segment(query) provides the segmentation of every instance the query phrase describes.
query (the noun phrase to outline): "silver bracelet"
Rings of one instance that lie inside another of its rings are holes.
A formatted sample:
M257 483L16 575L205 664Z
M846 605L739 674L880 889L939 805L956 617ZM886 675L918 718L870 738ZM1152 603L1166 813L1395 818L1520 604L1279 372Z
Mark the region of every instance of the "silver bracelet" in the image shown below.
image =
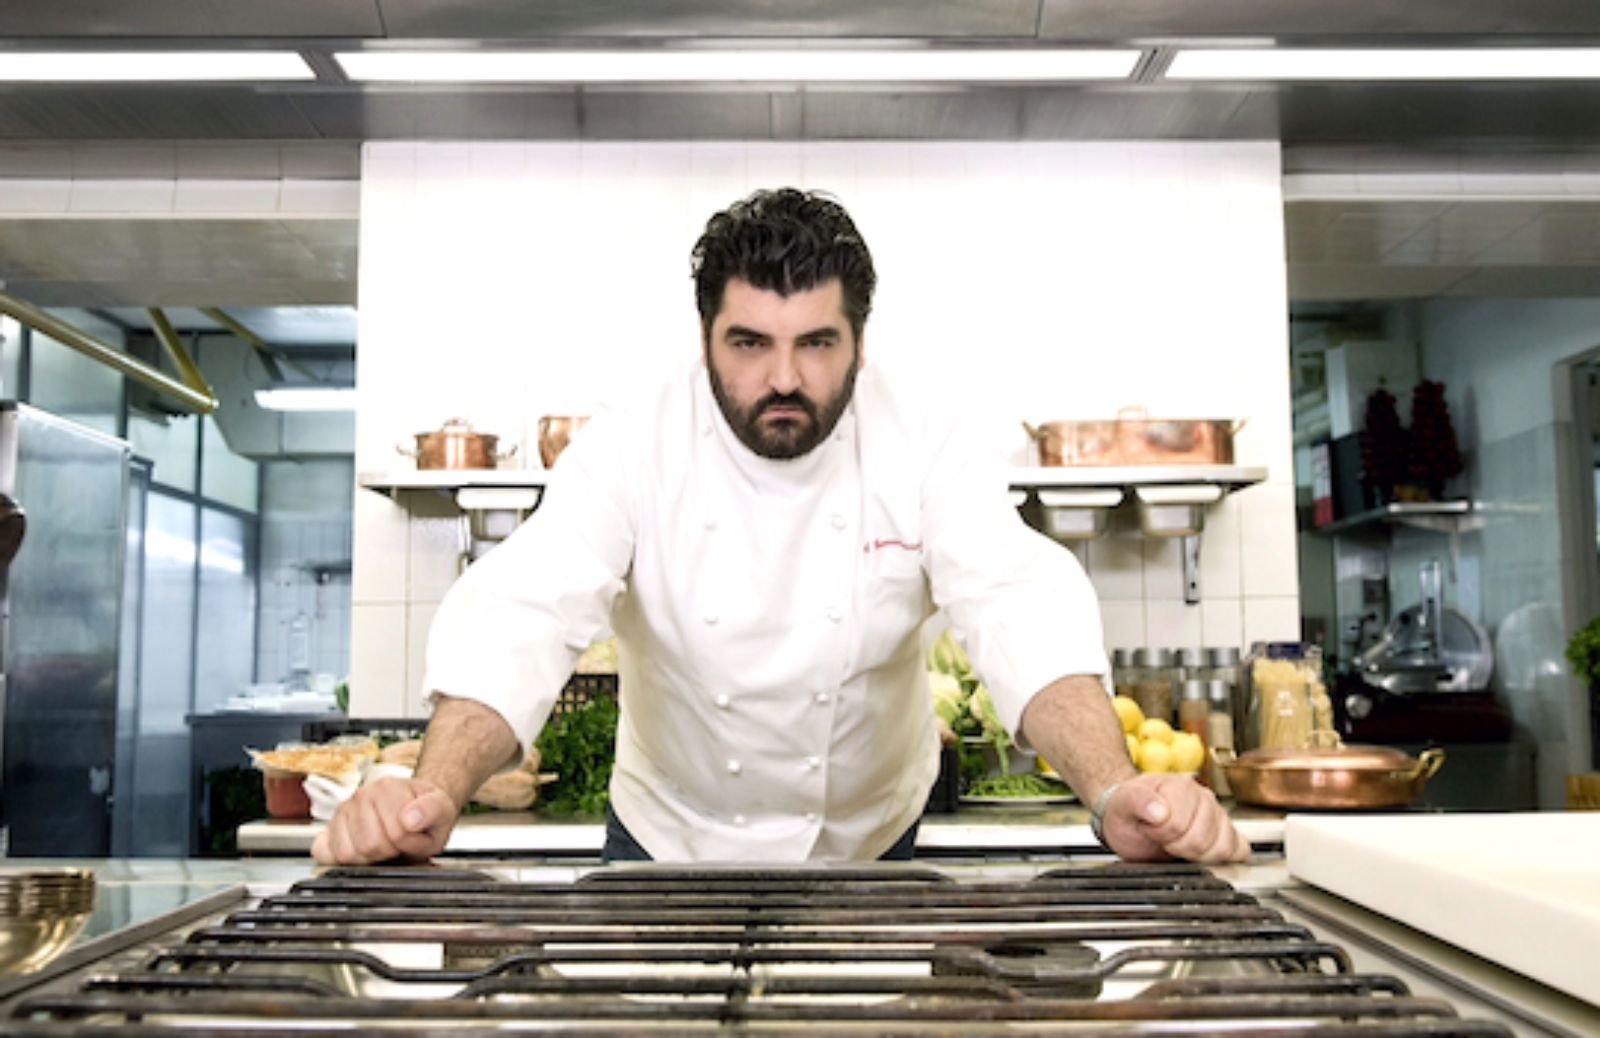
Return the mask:
M1104 836L1104 818L1112 798L1124 783L1120 781L1112 784L1104 789L1096 799L1090 809L1090 829L1096 840L1109 849Z

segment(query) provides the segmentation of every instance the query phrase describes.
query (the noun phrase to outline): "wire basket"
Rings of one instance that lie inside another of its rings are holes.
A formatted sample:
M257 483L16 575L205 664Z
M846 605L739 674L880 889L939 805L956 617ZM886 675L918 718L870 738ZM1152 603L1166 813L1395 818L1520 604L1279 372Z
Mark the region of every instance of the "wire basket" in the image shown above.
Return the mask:
M619 683L617 674L574 674L560 692L552 710L552 717L577 712L600 695L615 698L618 694Z

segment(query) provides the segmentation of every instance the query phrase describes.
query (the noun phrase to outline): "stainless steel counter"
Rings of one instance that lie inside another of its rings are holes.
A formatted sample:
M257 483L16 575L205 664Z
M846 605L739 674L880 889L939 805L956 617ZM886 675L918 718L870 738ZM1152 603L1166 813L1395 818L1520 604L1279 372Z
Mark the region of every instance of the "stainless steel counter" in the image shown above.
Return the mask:
M972 807L948 814L925 814L916 844L920 856L958 857L999 851L1098 854L1105 853L1089 830L1087 810L1077 804L1046 807ZM447 853L481 855L552 854L598 857L605 836L600 824L563 821L532 812L497 812L464 816L458 824L447 847ZM263 855L305 855L323 823L311 821L268 820L243 824L237 832L240 853ZM1231 812L1243 835L1259 849L1282 849L1283 813L1236 806Z

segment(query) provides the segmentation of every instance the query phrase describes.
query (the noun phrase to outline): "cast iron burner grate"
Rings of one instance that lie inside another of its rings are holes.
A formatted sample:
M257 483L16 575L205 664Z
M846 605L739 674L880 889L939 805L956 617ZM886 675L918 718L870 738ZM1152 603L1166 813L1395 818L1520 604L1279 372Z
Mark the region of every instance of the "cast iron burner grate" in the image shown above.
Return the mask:
M1348 955L1198 867L1114 865L1050 870L1027 882L958 882L936 871L900 867L820 869L621 868L594 873L573 884L510 883L470 870L377 868L333 870L165 945L133 967L25 998L14 1006L4 1033L26 1036L260 1035L399 1036L501 1032L669 1036L819 1034L828 1036L1071 1034L1169 1036L1224 1033L1245 1038L1510 1037L1499 1023L1461 1019L1447 1001L1416 997L1396 978L1352 972Z

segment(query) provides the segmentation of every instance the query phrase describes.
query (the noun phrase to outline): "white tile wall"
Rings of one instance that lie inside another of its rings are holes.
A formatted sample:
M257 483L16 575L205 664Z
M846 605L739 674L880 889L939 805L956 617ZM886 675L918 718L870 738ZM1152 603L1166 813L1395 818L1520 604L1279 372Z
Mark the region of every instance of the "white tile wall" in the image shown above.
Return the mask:
M916 378L959 385L970 408L1004 430L1016 458L1028 453L1017 419L1109 417L1124 405L1143 405L1155 416L1248 418L1239 446L1242 460L1267 467L1275 484L1214 509L1210 542L1202 551L1203 580L1222 605L1184 605L1175 544L1143 545L1122 531L1087 548L1087 567L1103 601L1108 643L1115 645L1206 643L1242 644L1255 614L1276 637L1296 636L1275 609L1296 594L1284 255L1278 147L1273 143L1106 143L1072 144L674 142L655 144L368 144L364 151L361 209L359 382L365 401L357 426L357 469L392 468L394 444L457 414L529 452L538 414L583 411L629 384L651 381L693 359L699 344L686 256L709 215L757 187L790 184L833 191L851 210L873 250L881 281L865 345L869 361ZM414 707L419 691L395 667L394 640L414 640L424 608L407 618L379 605L430 606L441 596L456 546L432 516L407 533L405 511L373 493L357 497L353 700L357 713L389 716ZM438 342L418 335L418 299L456 299L446 364ZM1248 564L1253 536L1270 545L1269 557Z

